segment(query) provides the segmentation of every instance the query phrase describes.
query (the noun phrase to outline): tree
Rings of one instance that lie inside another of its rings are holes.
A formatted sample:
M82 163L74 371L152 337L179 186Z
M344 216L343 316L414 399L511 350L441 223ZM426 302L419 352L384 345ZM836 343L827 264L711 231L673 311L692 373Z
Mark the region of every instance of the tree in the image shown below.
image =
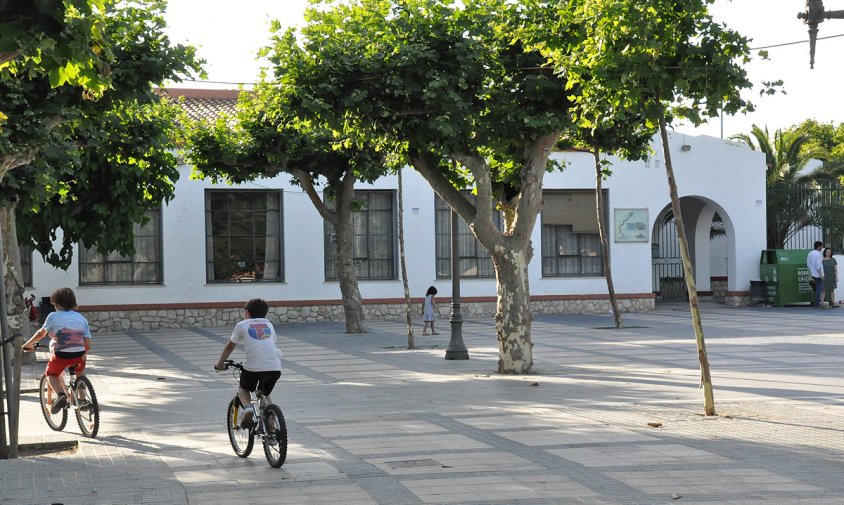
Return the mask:
M122 254L133 254L133 225L146 219L145 213L173 195L173 184L178 175L175 148L175 121L177 109L154 93L153 86L200 71L192 48L172 45L163 32L163 2L154 0L120 4L91 1L105 12L96 32L105 45L98 50L110 54L108 92L99 97L70 86L56 86L47 72L29 69L24 65L7 65L0 71L0 109L8 113L0 135L0 201L3 207L2 232L7 264L19 265L17 241L8 240L16 234L21 243L33 243L51 264L65 268L70 264L73 243L80 243L104 253L116 251ZM4 283L15 300L21 298L23 282L18 267L4 274ZM91 44L84 35L78 40L62 39L66 44ZM52 249L60 229L63 241L58 251Z
M7 126L0 134L0 157L6 170L0 191L4 205L18 204L19 230L22 242L32 241L50 263L63 268L70 264L73 243L80 242L104 252L132 253L132 225L143 221L145 212L170 198L178 175L175 154L177 108L154 92L154 86L168 80L176 80L199 71L193 48L172 45L164 33L163 1L153 0L119 7L110 5L102 30L113 58L110 77L113 88L99 100L86 100L69 87L53 88L44 76L10 75L0 80L5 103L11 112ZM63 233L62 247L57 253L51 249L59 227Z
M307 25L277 36L269 52L276 76L288 78L299 97L298 108L323 118L327 125L352 137L379 139L406 146L410 164L425 178L439 196L460 215L492 257L497 279L496 331L499 343L499 371L503 373L529 373L532 367L531 316L527 267L532 255L530 238L542 203L542 175L551 167L548 156L562 133L570 124L564 76L554 74L539 52L526 49L522 32L546 30L557 11L544 3L483 0L461 4L436 0L358 0L345 4L325 3L307 12ZM505 226L500 231L492 218L494 208L500 208ZM478 197L475 204L461 194L460 189L472 188Z
M342 296L347 333L364 333L362 302L354 261L353 213L355 206L354 183L359 180L371 182L384 173L384 153L367 143L339 137L332 131L321 126L319 120L293 114L288 87L262 83L251 93L241 93L235 117L220 117L212 124L197 121L189 129L187 155L197 176L240 183L285 172L293 176L293 182L301 186L321 216L333 226L336 234L335 265ZM325 184L325 201L320 195L316 187Z
M815 190L825 183L833 182L844 173L839 164L828 162L832 157L829 150L836 147L831 135L825 139L821 129L809 123L786 130L777 130L772 137L768 130L753 125L750 134L739 134L730 138L744 143L754 150L765 154L767 167L766 186L767 235L769 248L778 249L784 248L789 239L806 226L817 226L825 230L835 230L840 234L842 227L842 205L827 205L820 199L814 197ZM826 160L820 168L807 171L807 166L813 159Z
M684 118L696 125L723 111L730 114L751 106L740 97L741 90L752 86L740 64L748 61L747 39L712 20L707 8L713 0L655 0L648 2L625 0L592 0L571 2L565 6L586 31L578 47L562 52L556 42L547 44L547 52L569 75L573 86L579 86L582 96L602 95L602 90L619 90L610 101L601 105L597 100L594 106L627 111L636 103L646 128L659 127L671 200L676 222L700 364L705 414L715 415L714 399L693 271L681 213L668 139L667 125L675 118Z
M411 306L408 275L406 259L404 232L404 193L402 169L400 168L396 171L398 186L398 230L400 261L400 271L402 280L405 305L405 315L407 330L407 346L409 350L415 348L414 339L412 307Z

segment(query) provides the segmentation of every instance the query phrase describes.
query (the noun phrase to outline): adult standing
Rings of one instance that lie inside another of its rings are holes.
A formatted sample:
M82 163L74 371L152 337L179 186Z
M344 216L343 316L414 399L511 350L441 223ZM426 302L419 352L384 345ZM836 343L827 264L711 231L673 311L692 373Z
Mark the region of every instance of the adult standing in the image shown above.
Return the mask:
M814 281L814 288L815 294L813 306L820 307L824 290L824 282L823 257L821 252L825 245L820 241L814 242L814 249L808 254L806 262L810 275Z
M835 307L839 305L835 302L835 291L837 288L838 279L837 262L833 257L831 248L827 248L823 250L822 261L824 276L824 283L825 297L831 307Z

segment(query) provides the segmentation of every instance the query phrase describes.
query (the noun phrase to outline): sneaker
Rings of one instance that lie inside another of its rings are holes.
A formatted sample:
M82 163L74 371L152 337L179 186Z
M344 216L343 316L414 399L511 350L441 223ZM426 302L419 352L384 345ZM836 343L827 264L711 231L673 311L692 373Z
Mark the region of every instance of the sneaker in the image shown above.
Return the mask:
M256 426L254 409L250 406L244 408L241 412L240 423L240 428L251 428Z
M54 401L51 407L51 414L57 414L61 410L67 405L67 395L61 392Z

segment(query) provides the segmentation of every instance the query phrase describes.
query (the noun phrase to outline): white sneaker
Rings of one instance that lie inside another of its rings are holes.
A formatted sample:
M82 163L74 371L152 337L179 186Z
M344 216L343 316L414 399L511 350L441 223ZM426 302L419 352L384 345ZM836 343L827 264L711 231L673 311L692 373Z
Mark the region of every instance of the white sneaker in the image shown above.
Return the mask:
M256 425L255 420L255 415L254 408L250 405L242 409L240 415L240 428L250 428Z

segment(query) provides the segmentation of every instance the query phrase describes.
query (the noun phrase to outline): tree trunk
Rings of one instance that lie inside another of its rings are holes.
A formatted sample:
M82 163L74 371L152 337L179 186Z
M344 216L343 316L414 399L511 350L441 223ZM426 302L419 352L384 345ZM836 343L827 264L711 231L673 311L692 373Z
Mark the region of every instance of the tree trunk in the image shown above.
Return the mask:
M474 179L477 196L473 206L438 168L439 160L427 153L411 159L412 164L438 194L468 225L479 242L489 251L495 265L498 297L496 318L496 328L499 345L499 373L526 374L532 370L531 315L528 267L532 254L530 240L542 203L542 183L552 148L560 137L560 132L551 132L537 139L525 147L525 160L520 172L516 195L494 198L490 167L481 156L453 153L451 157L470 170ZM497 204L505 221L503 230L499 230L492 218Z
M403 220L404 216L403 203L403 168L399 168L397 172L398 184L398 231L400 258L400 266L404 293L407 330L407 343L408 349L415 349L413 327L413 319L407 270L404 235L404 227Z
M15 208L0 207L0 233L2 233L5 265L5 283L7 306L10 330L13 335L19 334L25 336L31 335L32 331L28 316L28 311L24 302L24 294L25 290L16 230Z
M304 170L289 167L286 171L295 177L321 216L334 226L336 240L335 249L335 266L342 297L346 327L346 333L364 333L363 323L364 317L362 306L362 298L359 289L354 262L353 249L353 219L354 185L356 178L353 172L347 172L342 179L329 182L334 190L335 195L334 210L330 210L314 187L312 175Z
M715 415L714 396L700 313L694 273L682 217L679 198L672 164L664 113L660 118L660 129L671 201L680 250L684 268L684 274L688 292L691 313L696 340L700 370L700 383L704 391L704 401L705 415L710 416Z
M529 247L525 250L519 251L502 249L491 254L496 273L497 285L497 309L495 317L497 338L499 343L499 353L498 372L504 374L526 374L531 372L533 361L532 357L531 326L532 316L529 299L529 288L528 265L530 257Z
M9 336L14 336L12 357L13 367L11 374L11 384L6 384L9 389L7 396L7 403L9 435L9 458L16 458L18 454L18 445L21 369L24 356L21 350L22 340L24 336L32 333L26 308L23 300L24 286L16 229L15 216L15 207L0 207L0 236L2 240L4 284L5 303ZM25 356L33 363L34 353L29 353Z
M609 242L604 215L604 202L602 188L603 172L601 168L600 155L599 149L596 145L593 150L595 160L596 180L596 199L597 215L599 234L603 252L602 257L603 266L608 289L608 294L611 306L611 310L616 328L621 328L623 324L620 311L616 300L611 269Z
M335 266L342 297L346 324L346 333L364 333L363 320L362 298L359 288L354 260L354 252L353 219L352 202L338 196L336 212L339 224L335 226L336 239L335 260Z

